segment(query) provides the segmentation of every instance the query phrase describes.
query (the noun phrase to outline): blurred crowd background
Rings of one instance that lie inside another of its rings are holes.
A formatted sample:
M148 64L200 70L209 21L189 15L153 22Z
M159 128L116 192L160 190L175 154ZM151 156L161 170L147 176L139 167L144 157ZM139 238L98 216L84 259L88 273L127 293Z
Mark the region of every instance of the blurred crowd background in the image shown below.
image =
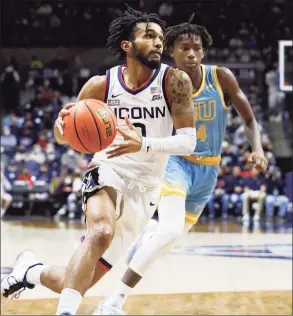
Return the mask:
M80 190L82 178L91 157L76 152L66 146L56 144L52 131L53 125L59 111L66 103L74 101L81 87L93 75L102 74L109 68L121 62L105 49L108 26L113 19L123 14L124 2L112 0L106 1L91 0L35 1L1 0L0 64L1 108L1 213L6 219L19 218L31 218L35 216L67 220L78 220L82 218ZM245 160L250 151L240 119L231 107L223 150L219 177L213 197L207 205L201 220L218 217L224 220L232 218L247 222L251 215L254 220L292 222L292 93L285 93L279 90L278 56L278 40L292 39L293 2L289 0L227 1L170 1L143 0L126 2L134 8L157 13L171 25L187 21L191 13L195 13L194 23L204 25L213 36L214 44L206 55L205 63L227 66L233 71L252 106L262 131L262 142L269 165L268 173L261 174L251 169ZM285 84L292 85L292 71L293 49L287 49L285 59ZM163 62L173 63L165 56Z

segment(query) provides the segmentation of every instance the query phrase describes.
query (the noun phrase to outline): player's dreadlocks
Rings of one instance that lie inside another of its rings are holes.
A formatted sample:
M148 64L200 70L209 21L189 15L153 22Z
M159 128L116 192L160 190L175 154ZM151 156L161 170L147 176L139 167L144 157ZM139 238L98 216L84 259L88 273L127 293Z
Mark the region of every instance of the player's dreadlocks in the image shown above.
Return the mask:
M189 19L188 22L182 23L178 25L172 26L167 28L165 35L165 41L164 46L167 51L174 45L174 41L181 35L187 34L188 35L196 35L201 37L204 50L206 50L212 45L213 41L211 36L205 27L195 24L191 24L195 14L193 13Z
M157 14L153 13L150 14L134 10L126 4L127 9L125 11L123 16L115 19L110 25L109 30L109 35L106 46L116 54L119 54L119 57L125 57L125 52L121 49L120 45L123 40L134 40L134 26L139 22L144 22L146 23L153 22L157 24L162 28L163 32L165 32L166 24Z

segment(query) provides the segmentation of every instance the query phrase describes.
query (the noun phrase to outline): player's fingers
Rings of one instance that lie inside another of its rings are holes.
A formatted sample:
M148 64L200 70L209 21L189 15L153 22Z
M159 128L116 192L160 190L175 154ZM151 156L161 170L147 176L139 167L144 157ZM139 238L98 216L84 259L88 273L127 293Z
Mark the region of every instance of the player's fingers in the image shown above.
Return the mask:
M267 162L264 160L262 160L261 164L263 172L264 171L266 171L267 167Z
M59 117L63 117L69 114L71 112L65 109L62 109L59 113L58 117L59 115Z
M125 121L127 125L129 128L129 129L134 130L135 130L135 127L131 122L127 116L125 117Z
M73 107L74 105L75 107L75 103L68 103L70 104L66 104L64 108L65 109L67 110Z
M125 138L129 138L128 131L127 133L128 129L126 130L124 130L126 129L119 126L117 126L116 129L119 134Z
M122 140L119 140L115 139L110 146L111 147L115 147L124 145L126 143Z
M247 159L247 162L251 164L253 164L255 161L255 157L253 155L249 155Z
M60 120L58 119L57 119L55 125L61 135L63 135L63 128L61 127L65 124L64 123L62 120L60 124ZM62 125L61 124L62 122Z
M119 148L115 150L114 151L109 153L108 151L107 155L107 159L108 157L109 159L121 156L121 155L129 153L129 149L127 147L125 148Z

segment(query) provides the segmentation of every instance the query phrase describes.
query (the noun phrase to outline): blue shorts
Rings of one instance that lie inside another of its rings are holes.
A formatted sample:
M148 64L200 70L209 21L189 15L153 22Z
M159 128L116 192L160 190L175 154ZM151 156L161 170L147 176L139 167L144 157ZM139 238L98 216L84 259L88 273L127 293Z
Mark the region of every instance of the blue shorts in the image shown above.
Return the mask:
M182 196L186 196L186 210L190 215L190 219L194 218L195 223L203 210L206 204L209 200L214 190L217 180L219 166L210 166L197 164L189 161L179 156L170 156L166 169L162 189L162 195L176 194Z

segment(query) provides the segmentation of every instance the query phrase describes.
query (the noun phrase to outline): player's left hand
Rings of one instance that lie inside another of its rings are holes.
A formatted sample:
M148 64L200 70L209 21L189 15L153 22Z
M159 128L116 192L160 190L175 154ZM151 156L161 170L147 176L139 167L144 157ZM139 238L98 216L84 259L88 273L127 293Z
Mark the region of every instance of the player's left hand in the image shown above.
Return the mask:
M264 155L264 153L252 152L248 157L247 162L253 167L258 170L262 172L264 172L266 171L268 166L268 162Z
M124 140L118 140L115 139L111 145L109 151L107 151L107 156L108 158L112 158L120 156L124 154L139 152L141 150L142 142L142 138L136 130L134 125L132 124L128 118L129 117L125 117L125 121L126 125L124 129L124 127L116 127L118 133L122 136L123 136Z

